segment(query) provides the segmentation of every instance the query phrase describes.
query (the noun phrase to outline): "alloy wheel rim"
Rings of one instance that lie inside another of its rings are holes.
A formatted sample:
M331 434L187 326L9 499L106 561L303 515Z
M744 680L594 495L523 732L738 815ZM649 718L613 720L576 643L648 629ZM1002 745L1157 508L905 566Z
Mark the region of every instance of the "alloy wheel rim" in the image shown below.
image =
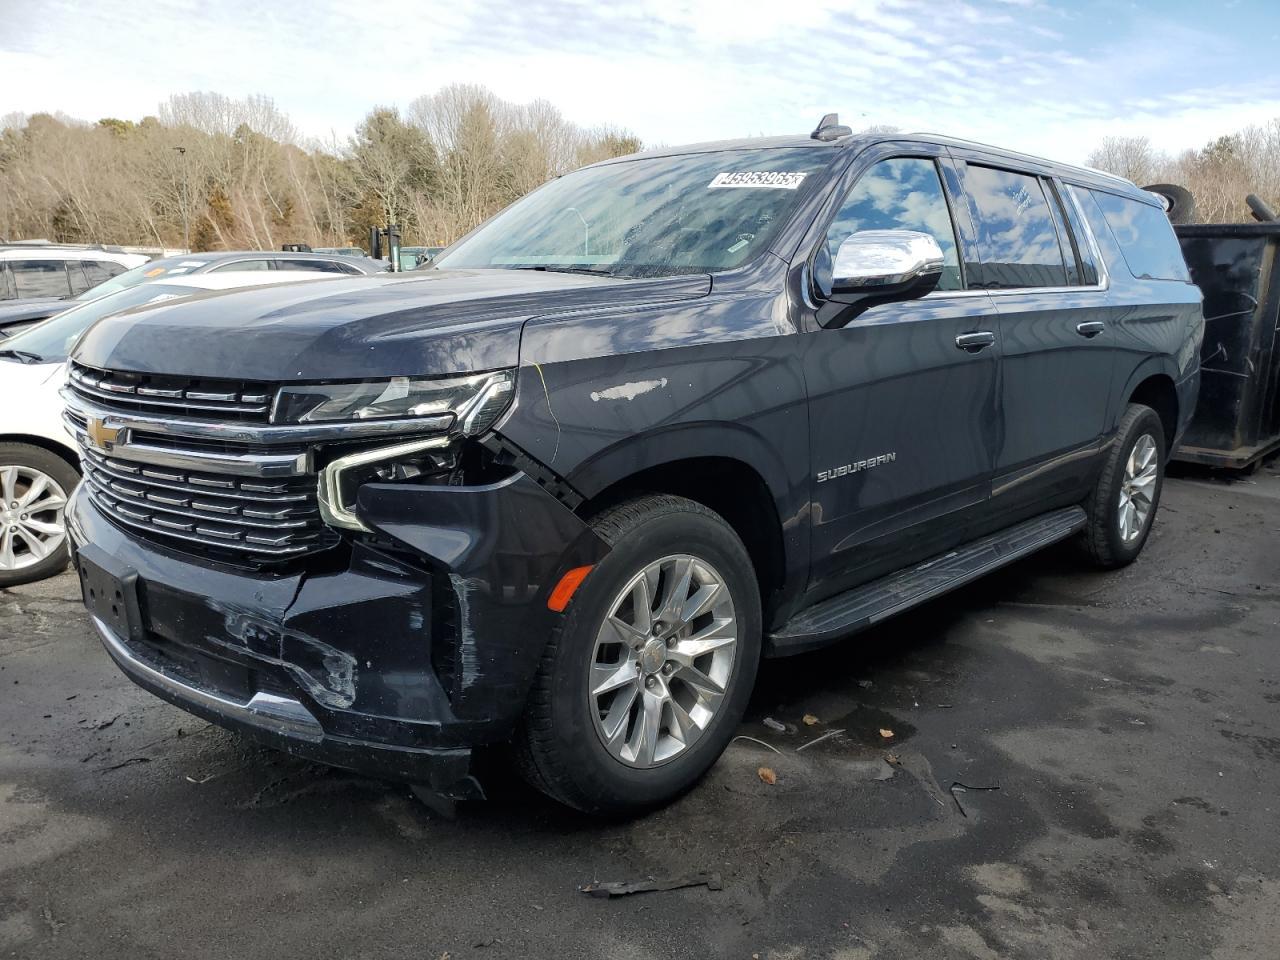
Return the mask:
M1158 470L1156 442L1150 434L1143 434L1135 442L1127 459L1121 485L1118 510L1118 526L1122 540L1127 544L1137 540L1146 528L1152 513Z
M615 597L597 634L588 677L589 706L597 734L608 753L627 767L653 768L681 756L700 739L721 709L736 662L738 627L733 601L723 576L707 561L682 553L655 561L636 574Z
M16 571L39 564L58 550L65 539L65 520L66 492L52 477L32 467L20 465L0 465L0 571Z

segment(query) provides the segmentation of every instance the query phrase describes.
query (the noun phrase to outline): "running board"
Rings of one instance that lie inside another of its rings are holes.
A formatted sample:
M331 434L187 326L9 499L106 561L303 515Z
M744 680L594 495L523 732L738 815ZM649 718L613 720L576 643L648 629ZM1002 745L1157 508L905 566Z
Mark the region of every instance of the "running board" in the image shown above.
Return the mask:
M970 582L1033 552L1071 536L1086 525L1086 512L1077 505L1041 515L962 546L923 563L860 586L802 610L767 640L766 656L785 656L821 647Z

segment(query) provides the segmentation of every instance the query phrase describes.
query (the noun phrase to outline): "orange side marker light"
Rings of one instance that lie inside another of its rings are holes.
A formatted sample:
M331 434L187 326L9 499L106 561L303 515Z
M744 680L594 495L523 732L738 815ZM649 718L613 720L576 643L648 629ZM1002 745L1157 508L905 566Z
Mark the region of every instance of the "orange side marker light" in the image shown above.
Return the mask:
M548 608L555 612L563 612L578 588L592 570L594 565L586 565L573 568L566 572L552 591L547 602Z

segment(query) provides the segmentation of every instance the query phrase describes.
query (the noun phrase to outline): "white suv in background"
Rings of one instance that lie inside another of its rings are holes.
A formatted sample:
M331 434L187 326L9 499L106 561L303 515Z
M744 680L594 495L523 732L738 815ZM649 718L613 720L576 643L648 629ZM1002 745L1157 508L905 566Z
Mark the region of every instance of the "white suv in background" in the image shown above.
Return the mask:
M68 351L83 332L102 317L163 300L251 286L337 279L333 273L294 270L226 272L167 278L121 290L81 304L0 343L0 587L41 579L63 569L67 553L63 514L67 498L80 479L75 441L63 421L63 403L58 391L66 380L65 365Z
M129 253L118 247L88 246L35 243L0 244L0 301L40 299L63 299L79 295L90 288L149 260L146 255Z

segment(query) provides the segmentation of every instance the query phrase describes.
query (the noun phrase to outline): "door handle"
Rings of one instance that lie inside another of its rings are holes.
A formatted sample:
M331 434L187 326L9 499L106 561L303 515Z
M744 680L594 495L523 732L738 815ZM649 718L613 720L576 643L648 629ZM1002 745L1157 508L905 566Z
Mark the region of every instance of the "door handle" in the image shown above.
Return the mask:
M955 339L956 347L971 353L976 353L995 342L995 333L986 331L979 331L958 335Z
M1105 328L1105 323L1101 321L1085 321L1077 324L1075 329L1078 334L1087 338L1092 338L1103 332Z

